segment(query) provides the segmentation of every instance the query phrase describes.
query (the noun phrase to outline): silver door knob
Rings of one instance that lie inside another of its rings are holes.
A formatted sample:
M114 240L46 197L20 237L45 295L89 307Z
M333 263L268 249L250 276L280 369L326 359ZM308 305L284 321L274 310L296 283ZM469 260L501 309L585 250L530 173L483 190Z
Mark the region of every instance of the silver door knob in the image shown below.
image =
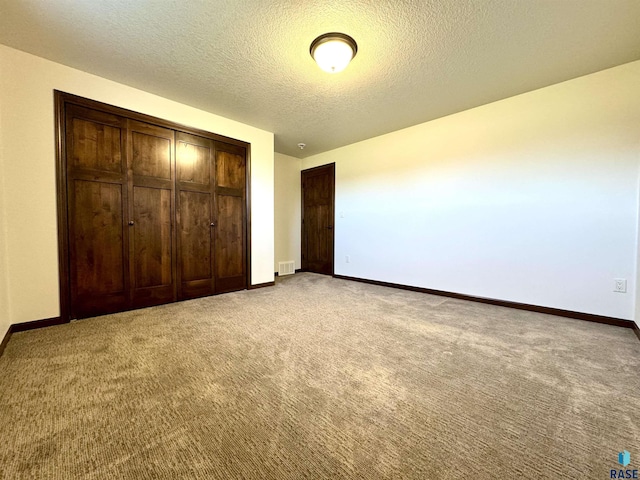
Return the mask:
M130 226L133 226L134 224L134 220L133 222L132 220L128 222L129 227Z
M215 222L211 222L210 225L212 227L216 226L215 225Z

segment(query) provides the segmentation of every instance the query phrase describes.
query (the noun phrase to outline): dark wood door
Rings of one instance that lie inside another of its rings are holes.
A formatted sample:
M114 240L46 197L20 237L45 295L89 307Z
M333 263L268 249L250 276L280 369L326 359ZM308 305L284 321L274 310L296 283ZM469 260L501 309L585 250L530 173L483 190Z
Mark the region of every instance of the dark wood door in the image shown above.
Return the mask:
M214 258L215 292L220 293L247 288L246 233L247 229L246 220L246 149L242 147L215 141L215 201Z
M72 318L80 318L127 309L129 302L129 239L126 224L127 186L126 163L126 119L121 117L76 106L70 106L65 112L65 145L67 164L69 266Z
M60 136L58 161L58 216L60 251L61 316L65 319L87 317L246 288L248 284L247 146L242 142L196 130L188 132L168 122L85 99L56 92L56 109Z
M302 171L302 268L307 271L325 274L334 274L334 199L335 177L335 164L328 165Z
M213 140L181 132L176 132L177 208L178 254L179 299L193 298L214 294L215 288L213 253L214 203L214 163Z
M136 308L170 302L176 299L174 235L174 162L173 158L174 146L174 131L134 120L129 120L128 137L129 154L128 158L129 184L128 224L129 234L132 307Z

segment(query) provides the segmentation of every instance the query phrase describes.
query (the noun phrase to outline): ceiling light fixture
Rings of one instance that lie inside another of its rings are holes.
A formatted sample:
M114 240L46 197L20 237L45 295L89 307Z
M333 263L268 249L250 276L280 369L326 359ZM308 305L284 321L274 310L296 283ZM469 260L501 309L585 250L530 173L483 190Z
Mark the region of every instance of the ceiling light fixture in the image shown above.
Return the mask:
M312 42L310 48L310 53L321 69L329 73L337 73L345 69L357 53L357 45L354 39L346 34L333 32L321 35Z

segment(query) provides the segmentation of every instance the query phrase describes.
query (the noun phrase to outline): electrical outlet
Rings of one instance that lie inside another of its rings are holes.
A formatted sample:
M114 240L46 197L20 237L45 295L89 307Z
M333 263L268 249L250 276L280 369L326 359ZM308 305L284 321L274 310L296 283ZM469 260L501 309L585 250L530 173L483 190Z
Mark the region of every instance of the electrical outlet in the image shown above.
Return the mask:
M626 293L627 291L627 280L625 279L614 279L614 292L621 293Z
M350 256L348 255L346 256L345 257L345 263L350 263Z

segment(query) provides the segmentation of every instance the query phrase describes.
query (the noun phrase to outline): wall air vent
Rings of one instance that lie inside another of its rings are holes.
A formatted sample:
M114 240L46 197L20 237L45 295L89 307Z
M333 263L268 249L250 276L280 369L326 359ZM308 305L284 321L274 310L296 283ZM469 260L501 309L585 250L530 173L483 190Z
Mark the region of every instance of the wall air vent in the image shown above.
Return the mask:
M286 262L279 262L278 267L278 276L288 275L296 273L295 272L295 262L293 261L288 261Z

